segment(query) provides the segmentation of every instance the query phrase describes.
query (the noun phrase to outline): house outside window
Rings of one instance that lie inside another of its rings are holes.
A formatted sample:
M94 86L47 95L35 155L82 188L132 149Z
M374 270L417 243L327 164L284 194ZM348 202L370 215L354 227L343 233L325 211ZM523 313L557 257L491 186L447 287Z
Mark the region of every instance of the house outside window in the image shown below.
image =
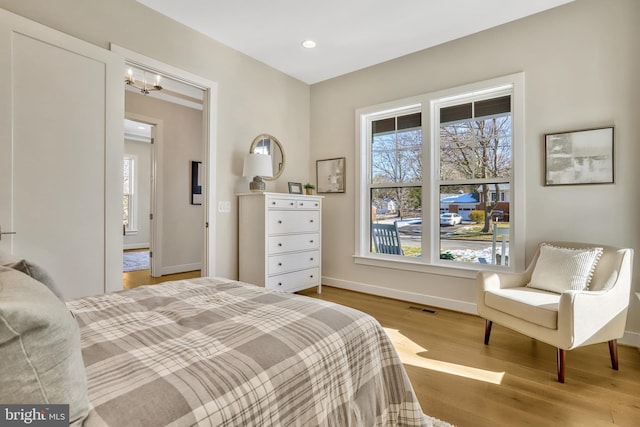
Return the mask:
M430 268L481 269L488 265L511 270L524 263L522 205L524 163L523 154L523 77L522 73L489 81L358 110L355 115L359 125L357 139L359 152L357 213L356 262L374 265L389 265L394 262L394 267L428 272ZM380 239L387 238L383 233L396 234L397 250L382 252ZM493 244L494 234L507 235L505 246Z
M136 161L135 156L125 155L124 157L123 170L123 209L122 213L123 221L123 226L125 233L135 232L137 226L135 220L135 208L136 202L135 198L136 194L135 189L135 165Z

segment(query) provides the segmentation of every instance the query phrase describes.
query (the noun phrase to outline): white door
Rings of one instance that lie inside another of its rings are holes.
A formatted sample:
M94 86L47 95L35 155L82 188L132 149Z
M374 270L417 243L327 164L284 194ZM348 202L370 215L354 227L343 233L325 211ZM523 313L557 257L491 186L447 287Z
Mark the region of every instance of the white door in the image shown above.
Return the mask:
M39 264L51 274L67 298L97 294L121 288L122 255L121 188L123 146L123 59L113 53L0 9L0 145L0 228L17 234L1 236L0 249Z

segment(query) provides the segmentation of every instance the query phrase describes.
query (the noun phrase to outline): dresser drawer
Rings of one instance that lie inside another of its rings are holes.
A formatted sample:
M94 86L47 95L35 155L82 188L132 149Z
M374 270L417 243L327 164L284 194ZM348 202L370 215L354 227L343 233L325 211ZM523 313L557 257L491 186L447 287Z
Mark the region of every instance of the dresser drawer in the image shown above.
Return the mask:
M294 233L299 232L312 232L319 231L320 216L320 212L316 210L312 211L298 211L274 210L268 212L268 234L272 235L275 234Z
M319 249L320 237L318 233L313 233L309 234L292 235L274 236L268 236L268 248L269 254L275 254L305 250Z
M318 250L311 251L270 256L268 262L268 274L271 275L284 273L290 271L310 268L313 267L317 267L319 263L320 254Z
M266 288L285 291L288 291L292 289L302 289L316 285L320 283L319 268L317 267L304 270L268 277L267 281Z
M320 207L320 202L316 200L303 200L301 201L297 201L296 204L296 208L301 209L319 209Z
M277 208L284 209L295 209L297 206L297 201L292 199L271 198L267 201L267 205L269 209L279 209Z

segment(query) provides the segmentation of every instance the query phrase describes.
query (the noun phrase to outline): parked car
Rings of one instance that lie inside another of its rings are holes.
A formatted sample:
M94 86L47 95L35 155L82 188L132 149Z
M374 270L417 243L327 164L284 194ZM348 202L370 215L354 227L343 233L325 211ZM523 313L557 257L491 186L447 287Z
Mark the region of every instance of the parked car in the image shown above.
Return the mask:
M440 215L440 224L443 225L454 225L461 224L462 220L462 218L459 214L455 213L444 213Z

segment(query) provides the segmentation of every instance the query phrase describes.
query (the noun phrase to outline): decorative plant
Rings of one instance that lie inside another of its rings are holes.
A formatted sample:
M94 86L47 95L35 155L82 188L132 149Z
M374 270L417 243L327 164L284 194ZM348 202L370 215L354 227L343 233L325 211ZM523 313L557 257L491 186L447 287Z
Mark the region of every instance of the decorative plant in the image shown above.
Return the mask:
M316 188L315 185L308 182L303 186L305 189L305 191L307 195L311 195L313 194L313 190Z

